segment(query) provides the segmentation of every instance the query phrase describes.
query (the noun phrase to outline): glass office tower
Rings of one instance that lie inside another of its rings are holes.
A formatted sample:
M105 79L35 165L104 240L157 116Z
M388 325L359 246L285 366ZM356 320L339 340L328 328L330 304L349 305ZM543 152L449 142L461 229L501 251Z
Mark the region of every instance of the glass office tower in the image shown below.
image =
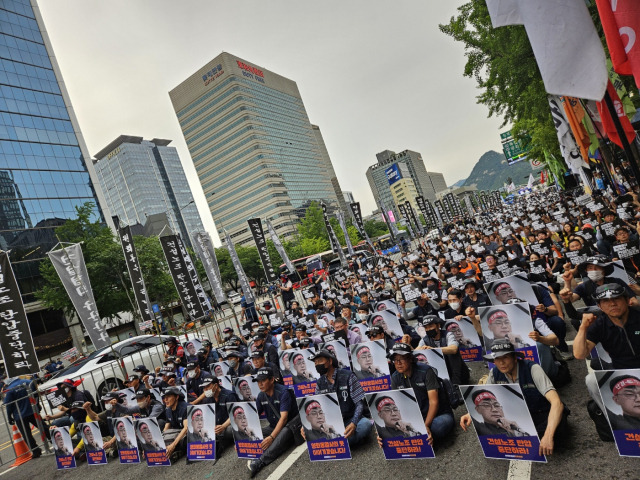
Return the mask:
M219 235L223 237L222 228L226 229L236 244L251 244L253 240L246 221L253 217L269 218L282 238L287 239L296 233L296 224L312 201L323 201L335 209L340 205L327 164L328 155L316 136L320 132L313 130L297 86L293 81L227 53L222 53L172 90L169 93Z
M176 148L169 146L170 140L154 139L147 141L141 137L121 135L95 155L94 163L102 190L107 200L107 206L112 215L117 215L123 224L132 225L138 223L145 226L149 215L164 214L168 217L168 225L174 232L179 233L187 245L191 246L191 235L196 232L203 232L204 228Z
M32 333L40 359L71 346L70 332L62 312L42 309L35 300L33 293L40 285L39 264L56 242L54 230L67 219L76 218L75 207L90 201L96 206L93 213L95 220L103 217L99 205L100 194L94 188L95 173L87 162L88 154L35 0L1 0L0 5L0 248L10 251L10 256L27 310Z

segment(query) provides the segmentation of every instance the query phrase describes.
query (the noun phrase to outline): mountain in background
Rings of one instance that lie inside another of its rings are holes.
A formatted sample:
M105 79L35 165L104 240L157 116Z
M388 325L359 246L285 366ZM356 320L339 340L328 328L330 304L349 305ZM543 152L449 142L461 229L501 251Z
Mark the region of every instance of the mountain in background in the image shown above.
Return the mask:
M502 187L510 176L516 186L526 184L530 173L532 172L529 162L525 161L521 161L509 166L504 155L495 151L488 151L482 155L477 162L468 178L464 182L463 186L474 186L479 190L496 190Z
M466 179L462 179L449 186L451 188L455 188L463 186L465 183Z

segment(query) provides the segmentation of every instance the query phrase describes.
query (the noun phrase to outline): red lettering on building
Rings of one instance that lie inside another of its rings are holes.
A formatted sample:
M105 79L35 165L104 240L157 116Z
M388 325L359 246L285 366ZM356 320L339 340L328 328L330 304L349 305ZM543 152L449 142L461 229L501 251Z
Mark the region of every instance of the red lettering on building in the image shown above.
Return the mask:
M264 75L262 71L252 66L246 64L238 60L237 59L237 64L240 69L246 70L260 77L264 77Z

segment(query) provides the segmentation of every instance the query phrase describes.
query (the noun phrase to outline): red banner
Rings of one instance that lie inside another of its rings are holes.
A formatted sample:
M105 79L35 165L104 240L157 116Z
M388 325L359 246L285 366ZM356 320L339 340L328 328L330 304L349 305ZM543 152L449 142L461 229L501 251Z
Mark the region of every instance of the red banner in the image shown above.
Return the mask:
M631 144L635 137L635 132L625 112L621 101L612 83L608 82L607 91L613 102L617 115L628 140ZM609 139L617 145L622 147L622 143L617 131L612 117L606 104L604 100L596 103L602 122L605 131Z

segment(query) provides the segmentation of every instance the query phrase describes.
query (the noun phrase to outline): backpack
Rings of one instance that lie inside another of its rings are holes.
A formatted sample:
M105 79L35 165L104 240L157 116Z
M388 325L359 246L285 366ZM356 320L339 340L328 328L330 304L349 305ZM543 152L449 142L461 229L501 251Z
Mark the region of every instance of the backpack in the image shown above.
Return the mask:
M451 407L452 409L456 409L460 405L464 404L464 400L460 392L459 388L451 383L450 379L443 379L438 376L438 380L440 385L440 390L446 395L446 399Z
M605 442L613 442L614 440L613 434L608 421L604 414L597 404L592 398L587 403L587 410L590 417L595 424L596 430L600 439Z

